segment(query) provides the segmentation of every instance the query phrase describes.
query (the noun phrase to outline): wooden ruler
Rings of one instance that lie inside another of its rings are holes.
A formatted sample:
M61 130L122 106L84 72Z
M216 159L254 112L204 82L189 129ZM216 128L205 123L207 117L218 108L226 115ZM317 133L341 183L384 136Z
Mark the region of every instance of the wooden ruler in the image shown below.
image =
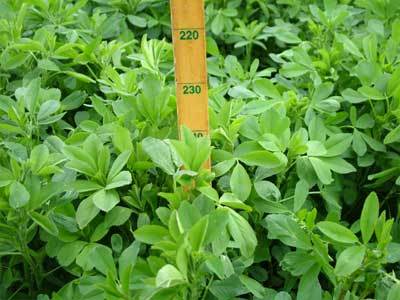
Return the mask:
M204 14L204 0L171 0L172 29L175 64L175 74L177 101L178 124L180 129L184 124L198 136L209 135L208 100L207 71L206 58L206 38Z

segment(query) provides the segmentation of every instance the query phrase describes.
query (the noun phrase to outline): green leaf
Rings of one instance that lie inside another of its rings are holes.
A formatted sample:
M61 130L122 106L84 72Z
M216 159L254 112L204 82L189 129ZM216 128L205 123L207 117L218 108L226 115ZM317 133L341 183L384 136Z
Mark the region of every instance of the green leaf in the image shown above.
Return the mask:
M229 220L229 209L220 207L209 214L208 229L207 234L205 240L205 244L213 242L220 237L221 231L224 231Z
M132 152L133 150L132 140L130 132L127 128L119 126L115 126L114 134L113 135L112 140L114 145L119 152L123 152L128 151Z
M12 125L6 124L1 124L0 122L0 132L5 134L7 135L12 133L19 134L24 136L26 135L25 131L18 127ZM1 98L0 100L1 102Z
M74 91L66 97L61 101L61 109L64 110L73 110L78 108L85 103L86 98L87 94L85 92L81 91Z
M192 170L197 171L199 171L203 166L209 158L211 153L211 142L209 138L207 137L201 137L196 139L196 146L194 154L195 154L192 163Z
M356 45L345 35L338 33L336 33L335 36L339 43L343 45L345 50L350 53L360 58L364 58L363 54L360 51Z
M365 246L353 246L348 248L341 252L338 258L335 268L335 274L340 277L349 276L359 268L360 268L364 259L365 254L366 250Z
M217 14L213 20L211 24L211 28L212 32L216 35L219 35L222 31L224 27L224 17L221 13L217 13Z
M38 61L38 67L44 70L55 71L60 71L60 69L57 64L52 61L48 59L43 59Z
M342 174L347 174L353 172L357 171L356 170L352 165L343 159L339 157L330 157L328 158L320 158L320 159L328 168L337 173Z
M318 266L314 266L303 275L300 280L296 299L299 300L307 299L312 300L322 300L322 291L321 286L318 280L318 275L320 271L320 267Z
M127 185L129 185L132 181L132 177L130 172L128 171L122 171L111 180L107 185L105 189L107 190L112 189L113 189Z
M284 77L291 78L298 77L303 75L309 72L311 70L306 67L297 63L289 62L290 63L285 63L280 70L280 75L281 73Z
M360 132L361 135L364 140L368 145L370 147L374 150L380 152L385 152L386 150L386 146L379 141L378 141L372 137L362 132Z
M11 184L10 189L9 203L12 208L17 209L23 207L27 205L29 201L31 196L30 194L23 184L21 184L21 183L16 181Z
M107 276L110 272L115 279L117 273L116 268L112 254L112 250L108 247L101 245L96 245L89 255L89 259L91 263L98 271Z
M294 201L294 210L295 212L299 210L303 205L306 200L309 193L309 186L307 182L303 180L299 180L296 184L295 188Z
M370 114L367 113L362 115L357 119L356 126L357 128L364 129L373 128L375 124L375 120L373 118Z
M325 147L327 151L323 156L328 157L338 156L341 155L346 152L349 147L350 147L352 140L352 135L350 134L344 134L340 133L342 134L336 134L331 136L324 144Z
M76 212L76 219L80 229L82 229L86 227L97 215L100 211L98 208L94 205L92 197L87 197L89 198L84 199L79 205Z
M206 236L208 228L208 222L209 218L207 216L202 218L189 230L188 234L188 238L194 251L200 251L204 243Z
M66 71L64 73L80 81L87 83L96 83L96 81L86 75L72 71Z
M252 98L256 98L257 96L256 94L245 87L243 86L238 85L230 89L228 93L232 98L240 98L245 99Z
M131 216L132 210L128 208L120 206L116 206L110 211L106 214L104 221L107 227L116 226L120 226L124 224L129 218Z
M125 276L129 278L127 280L128 284L128 290L129 288L130 274L130 270L135 266L138 256L140 249L140 245L141 245L139 241L134 241L133 243L122 252L118 260L118 264L119 278L120 278L122 282Z
M254 151L241 154L238 157L239 160L250 166L258 166L268 168L275 168L280 166L284 164L283 163L275 154L265 150L260 150L262 151Z
M204 195L210 199L216 202L220 201L219 200L219 196L218 193L215 189L210 186L205 186L207 187L199 187L198 190Z
M60 102L55 100L51 100L44 102L40 107L37 117L39 122L44 120L50 116L51 115L57 112L60 108Z
M322 156L326 154L327 152L327 151L324 145L320 141L316 141L312 140L307 142L307 155L310 156Z
M397 284L393 284L393 285L389 291L387 298L387 300L396 300L400 299L400 283L395 283Z
M135 238L141 242L148 244L154 244L160 242L169 238L169 234L168 230L164 227L157 225L144 225L136 230L134 233Z
M23 65L28 59L30 55L26 53L19 53L17 54L11 56L11 57L7 55L7 56L2 57L1 62L2 67L6 70L10 70L15 69Z
M357 154L359 156L364 156L367 151L367 146L361 134L361 132L355 129L353 135L353 139L352 146L354 150Z
M83 241L75 241L73 242L67 243L63 246L61 248L57 254L57 259L59 264L64 267L71 265L75 260L78 255L82 250L83 248L87 243Z
M400 261L400 243L390 242L387 246L388 256L387 254L387 259L388 263L396 263Z
M366 97L362 94L359 92L349 88L348 88L344 90L343 90L341 94L345 100L349 102L354 104L361 103L367 101L368 97Z
M1 166L0 167L0 187L2 187L6 186L10 184L14 181L14 177L13 173L9 170Z
M86 192L98 190L103 188L102 186L95 182L86 180L77 180L72 183L72 185L73 189L77 192L81 193Z
M251 257L253 254L257 244L257 239L255 234L252 228L249 224L243 217L233 210L229 208L229 214L228 229L230 233L233 238L238 244L242 254L245 257Z
M229 193L224 193L220 199L218 200L219 204L230 207L236 209L241 209L250 212L252 211L252 207L243 203L240 199L238 199L236 195Z
M360 222L360 226L363 240L364 244L367 244L371 238L373 233L375 229L375 226L378 220L379 214L379 201L377 196L375 192L371 192L366 199L361 213Z
M156 286L160 288L167 288L183 284L186 282L184 277L177 268L172 265L168 264L162 267L158 272L156 278Z
M257 93L263 96L269 97L275 99L280 99L281 95L275 86L274 86L270 80L263 78L259 78L261 79L256 79L253 83L253 90Z
M240 200L245 201L246 201L249 196L251 192L251 188L252 186L250 178L246 171L242 165L238 163L234 169L231 176L230 181L230 186L232 191Z
M286 292L280 292L276 294L273 300L292 300L292 297Z
M400 90L400 69L398 66L395 71L393 73L388 83L387 90L388 95L391 96L398 94Z
M363 86L368 87L369 87L373 84L378 81L382 74L381 66L378 64L374 62L364 61L360 61L358 65L354 67L353 71L354 73L358 78Z
M384 144L388 144L400 141L400 125L390 131L386 136L384 139Z
M324 184L329 184L333 182L333 180L331 172L329 166L320 159L315 157L309 157L309 160L313 167L315 172L317 175L319 180Z
M216 299L227 300L235 299L236 298L240 295L246 294L250 291L243 285L238 276L230 276L230 277L223 280L214 280L210 288L210 290L213 295Z
M212 169L215 174L216 177L219 177L225 174L232 168L236 161L235 159L228 159L230 160L225 160L213 166Z
M113 251L119 254L122 250L123 244L122 238L120 234L113 234L111 237L111 247Z
M358 90L362 95L370 99L375 100L381 100L385 99L385 97L378 89L366 86L363 86L358 89Z
M42 144L35 146L32 150L30 156L30 161L32 172L36 173L37 174L46 164L49 157L49 151L48 147L44 144Z
M188 146L183 142L182 141L170 140L171 144L182 162L186 170L191 170L191 166L193 157L193 150L191 150L189 146Z
M239 278L240 280L243 284L249 291L251 293L256 297L260 298L263 297L264 292L264 288L262 284L261 284L257 281L245 275L240 275Z
M287 252L281 262L283 269L288 271L294 276L299 276L303 275L309 271L311 267L313 267L318 261L314 255L310 255L307 251L298 249L295 251Z
M120 172L126 164L128 161L131 154L131 151L129 150L125 150L127 151L122 152L116 159L112 165L108 173L108 181L113 181L114 177L115 177L120 174Z
M208 36L206 38L207 53L212 55L215 56L219 56L220 54L218 47L218 45L214 39L212 37Z
M199 219L200 221L201 215L199 209L193 204L192 204L187 201L183 201L180 206L178 210L179 220L180 224L185 231L188 231Z
M175 174L176 170L173 162L172 157L171 151L169 146L166 142L150 137L146 137L142 142L142 147L148 156L149 155L152 161L165 172L170 175Z
M327 131L323 121L320 117L316 116L314 118L313 116L308 126L309 138L311 140L316 140L321 142L325 141Z
M334 88L333 84L328 82L323 82L325 83L322 83L316 87L312 97L313 101L318 102L328 98L332 93Z
M133 25L142 28L146 28L147 24L147 20L145 18L138 16L132 15L128 15L128 21Z
M275 37L279 40L285 43L292 44L296 44L301 43L301 41L297 35L287 30L282 28L281 30L276 30L274 34L274 38Z
M25 106L29 112L33 113L34 112L38 102L39 94L41 85L41 81L40 78L35 78L30 82L28 86L25 90L24 97Z
M95 161L93 157L80 148L75 146L64 146L64 153L70 161L66 165L66 167L77 171L90 176L94 176L97 170L97 166Z
M358 239L352 231L341 225L333 222L327 221L323 221L318 223L317 224L317 228L324 234L331 239L337 242L348 244L358 243Z
M207 259L206 264L207 268L209 269L219 277L217 278L223 279L228 278L234 274L234 269L232 263L228 257L224 255L219 256L219 257L213 255Z
M59 232L57 227L55 223L49 217L45 215L42 215L34 211L33 211L29 213L34 222L40 226L43 229L49 233L54 236L58 236Z
M268 231L268 239L279 239L283 243L289 246L307 250L312 248L311 243L310 237L308 235L292 217L287 215L281 214L269 214L265 219Z
M108 212L112 209L119 203L120 199L119 194L114 190L110 190L102 189L98 191L92 196L93 202L96 207L103 211Z
M276 186L276 185L269 181L258 181L253 184L258 195L262 198L266 200L276 201L280 199L281 198L281 194L279 190Z

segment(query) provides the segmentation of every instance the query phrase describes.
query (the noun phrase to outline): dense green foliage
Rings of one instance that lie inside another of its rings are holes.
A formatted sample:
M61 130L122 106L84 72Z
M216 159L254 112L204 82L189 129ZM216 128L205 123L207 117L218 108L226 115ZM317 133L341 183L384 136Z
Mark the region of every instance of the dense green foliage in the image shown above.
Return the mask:
M398 205L400 178L400 6L398 0L275 0L206 0L211 137L195 138L189 130L182 128L182 140L177 140L174 76L168 0L0 0L0 300L77 300L187 300L263 299L268 300L313 300L400 299L400 223ZM213 164L211 172L201 167L211 154Z

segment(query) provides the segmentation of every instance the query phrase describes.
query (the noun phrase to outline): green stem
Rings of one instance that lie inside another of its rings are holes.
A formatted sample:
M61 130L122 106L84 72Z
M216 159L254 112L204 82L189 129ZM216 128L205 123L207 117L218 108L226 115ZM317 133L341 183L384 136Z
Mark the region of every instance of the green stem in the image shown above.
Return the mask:
M368 101L371 107L372 112L374 116L374 119L376 119L377 115L373 104L371 100L372 99L368 99Z
M29 251L27 239L27 226L26 222L21 221L21 225L19 227L18 236L19 248L20 252L26 263L24 266L25 279L29 282L34 282L39 289L41 286L40 267L36 265L34 260L30 254ZM21 211L20 214L20 220L26 219L25 213ZM29 285L30 289L30 293L33 294L33 290L32 289L34 285Z
M214 276L213 274L209 281L203 293L203 295L201 299L201 300L205 300L208 293L208 291L213 281L214 277Z
M250 66L251 60L252 46L254 46L250 43L247 47L246 45L246 51L245 64L247 70Z
M294 198L295 197L293 194L292 196L282 199L279 201L278 202L280 203L285 202ZM315 191L314 192L310 192L308 193L312 195L315 194L320 194L320 192Z

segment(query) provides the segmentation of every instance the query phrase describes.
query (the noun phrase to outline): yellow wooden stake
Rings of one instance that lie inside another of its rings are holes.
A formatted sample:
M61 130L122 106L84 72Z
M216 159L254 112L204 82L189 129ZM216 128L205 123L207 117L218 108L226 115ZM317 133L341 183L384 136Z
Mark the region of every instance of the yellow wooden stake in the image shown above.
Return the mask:
M209 135L208 100L207 71L206 58L206 40L204 6L204 0L171 0L171 17L175 64L175 74L177 101L178 124L180 129L183 124L191 129L198 136Z

